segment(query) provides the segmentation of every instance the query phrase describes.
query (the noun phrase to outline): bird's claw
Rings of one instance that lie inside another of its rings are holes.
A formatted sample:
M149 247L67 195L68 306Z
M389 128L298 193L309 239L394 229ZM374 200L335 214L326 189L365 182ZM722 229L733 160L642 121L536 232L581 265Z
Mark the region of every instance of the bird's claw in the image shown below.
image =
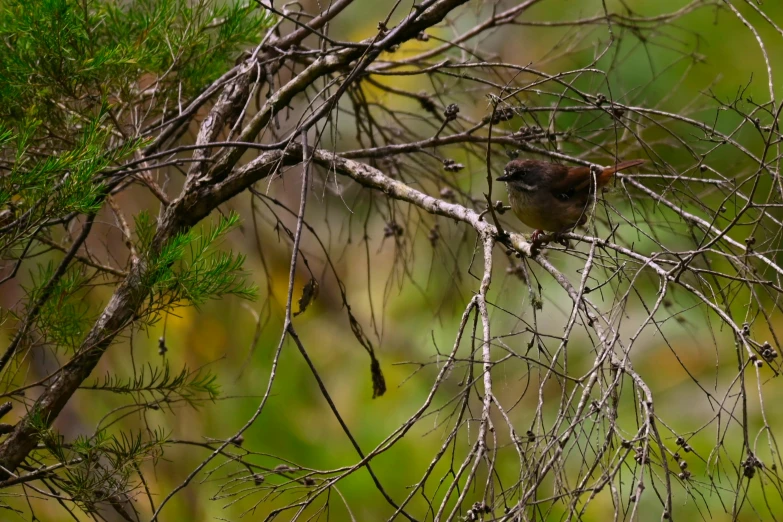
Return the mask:
M558 235L556 235L553 239L553 240L567 249L571 246L569 239L565 237Z
M552 238L541 230L535 230L531 236L531 255L534 256L538 255L542 247L549 243Z
M549 234L544 233L542 230L535 230L531 236L530 240L531 244L531 254L534 256L540 252L541 248L553 241L561 245L565 248L570 248L570 241L566 238L557 233Z

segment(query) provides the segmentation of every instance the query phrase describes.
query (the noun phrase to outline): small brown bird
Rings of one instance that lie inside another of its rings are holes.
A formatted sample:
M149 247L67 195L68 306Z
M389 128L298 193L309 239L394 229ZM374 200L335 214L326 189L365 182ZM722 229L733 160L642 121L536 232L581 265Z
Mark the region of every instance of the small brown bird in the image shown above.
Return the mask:
M644 163L644 159L619 162L612 166L596 169L594 177L590 167L570 167L548 162L533 160L513 160L507 164L502 175L496 180L506 182L511 207L516 216L525 224L535 229L532 238L533 243L542 243L543 231L553 232L556 236L586 222L591 201L596 189L605 186L616 172Z

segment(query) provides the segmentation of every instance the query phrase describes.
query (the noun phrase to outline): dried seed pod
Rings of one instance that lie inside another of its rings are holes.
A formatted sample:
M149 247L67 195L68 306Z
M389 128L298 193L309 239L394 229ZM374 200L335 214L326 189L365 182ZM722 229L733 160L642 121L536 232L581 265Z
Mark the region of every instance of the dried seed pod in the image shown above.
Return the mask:
M454 103L448 105L444 111L444 115L447 121L452 121L456 119L458 114L460 110L458 105Z
M452 188L445 187L440 190L440 197L445 200L451 202L455 201L455 193Z
M440 238L439 226L436 222L430 230L428 235L428 239L432 247L436 246Z
M444 171L445 170L448 172L458 172L464 169L464 164L458 163L454 160L449 158L443 160Z
M496 108L492 116L491 123L496 124L513 119L515 115L514 109L510 107L503 107L505 108L498 109Z
M166 352L167 353L168 349L165 342L165 338L161 336L158 341L158 354L161 356L165 356Z
M430 96L425 92L423 91L418 94L418 99L421 106L424 110L430 113L435 114L437 110L435 104Z

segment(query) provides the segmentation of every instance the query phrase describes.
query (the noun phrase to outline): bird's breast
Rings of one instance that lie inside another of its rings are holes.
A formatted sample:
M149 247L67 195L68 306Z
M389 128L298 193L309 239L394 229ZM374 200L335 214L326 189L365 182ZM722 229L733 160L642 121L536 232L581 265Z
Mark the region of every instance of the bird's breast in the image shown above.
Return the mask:
M520 221L531 228L554 232L559 232L575 227L585 216L586 206L577 201L563 201L559 200L546 191L539 191L527 192L515 190L509 190L509 201L513 211Z

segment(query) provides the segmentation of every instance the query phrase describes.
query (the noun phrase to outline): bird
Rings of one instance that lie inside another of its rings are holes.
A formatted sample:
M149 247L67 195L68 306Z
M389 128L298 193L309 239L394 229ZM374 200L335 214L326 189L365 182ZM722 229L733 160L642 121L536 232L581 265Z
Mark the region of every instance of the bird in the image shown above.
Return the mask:
M588 167L584 166L572 167L549 162L527 159L516 159L509 162L505 167L503 175L495 179L501 182L505 182L512 211L522 222L535 230L531 238L534 245L539 245L585 223L589 217L590 203L597 188L607 185L615 173L645 163L643 159L623 161L607 167ZM554 236L547 236L544 231L552 232Z

